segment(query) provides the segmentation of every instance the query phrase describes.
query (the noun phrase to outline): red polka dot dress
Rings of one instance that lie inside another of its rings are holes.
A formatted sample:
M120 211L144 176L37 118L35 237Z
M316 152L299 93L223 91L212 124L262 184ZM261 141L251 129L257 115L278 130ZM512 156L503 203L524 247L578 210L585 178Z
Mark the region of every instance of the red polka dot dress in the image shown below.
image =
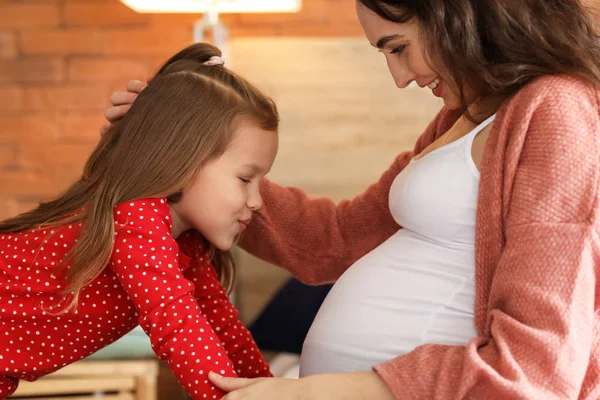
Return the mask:
M216 272L201 248L193 248L197 233L184 233L180 239L183 251L171 236L172 228L169 209L165 199L143 199L117 205L114 210L115 226L114 248L109 264L100 276L82 290L77 308L66 313L58 314L64 304L59 294L65 287L64 273L58 271L57 266L76 241L80 230L80 224L66 225L50 229L0 235L0 400L15 391L19 378L31 381L87 356L115 341L139 324L145 330L158 357L167 363L193 399L218 399L225 395L207 380L209 370L228 376L257 377L271 376L268 368L249 332L237 318L238 313L231 304L224 288L219 284Z

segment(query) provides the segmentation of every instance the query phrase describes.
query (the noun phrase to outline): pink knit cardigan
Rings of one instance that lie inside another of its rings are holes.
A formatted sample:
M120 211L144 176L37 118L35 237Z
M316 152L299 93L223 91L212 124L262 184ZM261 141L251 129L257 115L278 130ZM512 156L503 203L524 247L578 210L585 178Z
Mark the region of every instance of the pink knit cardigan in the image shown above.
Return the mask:
M600 170L599 91L581 80L563 76L550 76L535 80L523 88L500 108L486 144L482 164L476 228L476 287L475 320L479 335L466 346L424 345L374 368L391 388L398 399L600 399L600 332L598 272L600 265L600 216L598 211ZM242 241L242 247L258 257L284 267L304 281L315 284L336 280L347 268L398 230L388 208L388 192L394 178L412 158L447 130L457 119L458 113L443 109L420 137L413 151L400 154L383 176L358 197L336 205L329 199L309 197L298 189L284 188L270 182L263 183L264 208L249 228Z

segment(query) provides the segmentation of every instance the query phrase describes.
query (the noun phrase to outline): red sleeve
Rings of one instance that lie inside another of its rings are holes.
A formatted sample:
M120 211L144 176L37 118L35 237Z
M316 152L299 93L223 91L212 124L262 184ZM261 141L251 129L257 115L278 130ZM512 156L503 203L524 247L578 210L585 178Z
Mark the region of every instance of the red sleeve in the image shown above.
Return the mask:
M400 228L393 219L389 210L388 199L389 190L394 179L405 167L413 156L421 151L434 140L440 130L441 122L452 123L458 117L444 108L430 124L418 140L414 150L401 153L377 182L373 184L363 193L351 200L345 200L336 205L333 201L327 198L313 198L297 188L286 188L264 179L261 185L261 192L264 202L263 208L245 232L240 243L243 249L264 260L287 269L299 279L310 284L333 282L357 260L386 240Z
M115 207L115 217L116 229L113 254L109 265L136 308L139 324L149 336L154 352L171 367L179 381L193 399L219 399L225 394L210 384L207 377L210 370L229 376L236 376L232 364L208 321L202 313L194 295L194 285L183 276L179 264L179 247L171 235L170 213L165 199L146 199L124 203Z
M249 378L260 377L271 377L269 366L264 359L253 338L250 333L238 318L239 313L232 304L223 286L219 283L216 271L205 256L194 257L189 267L185 272L185 276L193 282L195 287L194 293L203 314L213 328L224 347L227 355L232 362L237 373L241 377Z

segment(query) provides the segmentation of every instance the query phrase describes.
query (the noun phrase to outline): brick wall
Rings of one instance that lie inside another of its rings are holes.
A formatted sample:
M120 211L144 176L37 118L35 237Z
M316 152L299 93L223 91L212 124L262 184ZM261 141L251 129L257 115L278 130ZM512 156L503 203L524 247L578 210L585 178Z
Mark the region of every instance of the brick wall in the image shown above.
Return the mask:
M192 25L197 15L143 15L133 12L117 0L0 0L0 218L8 217L31 207L40 199L51 196L76 178L86 157L96 141L109 94L117 88L121 89L130 78L144 78L150 76L158 64L175 51L189 43L192 35ZM361 31L354 14L354 0L303 0L303 10L296 14L266 14L224 15L223 20L231 29L231 37L282 36L361 36ZM589 5L596 5L598 0L584 0Z
M144 78L150 76L158 64L175 51L190 43L193 23L197 16L187 15L143 15L135 13L116 0L0 0L0 219L30 208L39 200L54 195L77 177L86 158L96 141L109 94L117 88L123 88L129 78ZM354 2L347 0L303 0L303 10L297 14L225 15L222 20L231 28L231 37L268 36L357 36L361 32L354 15Z

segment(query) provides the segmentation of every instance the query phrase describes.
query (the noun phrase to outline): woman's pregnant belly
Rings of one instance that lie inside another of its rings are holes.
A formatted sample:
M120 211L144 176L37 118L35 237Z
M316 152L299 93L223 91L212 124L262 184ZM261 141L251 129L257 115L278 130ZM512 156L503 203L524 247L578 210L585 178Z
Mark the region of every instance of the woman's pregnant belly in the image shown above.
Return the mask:
M300 369L301 376L325 373L371 370L372 366L409 352L419 345L430 343L454 345L464 345L477 335L474 323L474 247L469 245L442 245L405 229L400 229L395 235L358 261L343 274L333 287L318 313L304 343Z

